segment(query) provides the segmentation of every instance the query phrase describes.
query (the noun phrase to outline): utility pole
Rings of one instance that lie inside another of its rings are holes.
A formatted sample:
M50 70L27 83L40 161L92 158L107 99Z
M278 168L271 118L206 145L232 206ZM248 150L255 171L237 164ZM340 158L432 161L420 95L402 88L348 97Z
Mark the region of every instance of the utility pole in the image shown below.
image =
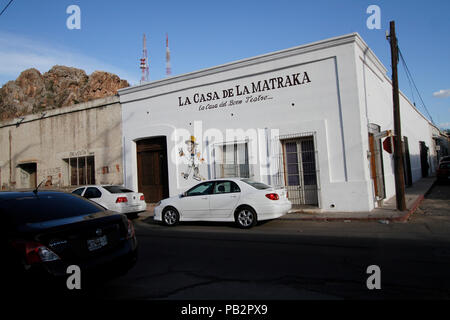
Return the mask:
M402 138L401 131L400 108L399 98L398 75L397 69L398 59L398 45L395 30L395 21L390 21L390 32L389 37L391 49L392 80L393 92L393 107L394 129L394 162L395 178L396 198L397 210L402 211L406 210L405 193L403 158Z
M11 128L9 131L9 188L11 188L12 182L12 139Z

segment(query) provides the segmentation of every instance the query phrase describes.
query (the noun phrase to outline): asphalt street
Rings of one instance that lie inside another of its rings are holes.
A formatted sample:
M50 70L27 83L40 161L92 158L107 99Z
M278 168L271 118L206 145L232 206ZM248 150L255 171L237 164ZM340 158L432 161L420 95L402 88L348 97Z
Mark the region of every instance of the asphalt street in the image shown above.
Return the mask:
M149 220L136 222L136 230L139 243L139 257L137 265L124 276L83 291L83 295L91 299L159 299L170 300L187 299L228 300L245 299L268 300L327 299L395 299L416 298L421 299L450 298L450 185L438 185L433 188L416 213L405 223L386 223L374 221L325 222L292 220L275 220L262 223L249 230L238 229L232 224L206 223L185 223L172 228L166 227ZM366 269L371 265L379 265L381 289L368 290L366 282L369 276Z

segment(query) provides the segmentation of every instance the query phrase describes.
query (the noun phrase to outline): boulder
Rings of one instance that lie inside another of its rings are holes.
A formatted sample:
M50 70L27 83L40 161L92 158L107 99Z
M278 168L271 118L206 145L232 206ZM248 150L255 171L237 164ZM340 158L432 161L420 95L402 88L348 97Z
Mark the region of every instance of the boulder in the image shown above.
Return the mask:
M125 80L120 79L117 75L102 71L95 71L89 77L84 70L65 66L56 65L47 72L42 75L38 70L33 68L23 71L16 80L7 82L0 90L0 120L5 120L21 116L32 113L36 113L51 109L67 106L113 95L117 94L117 90L123 88L128 87L129 83Z

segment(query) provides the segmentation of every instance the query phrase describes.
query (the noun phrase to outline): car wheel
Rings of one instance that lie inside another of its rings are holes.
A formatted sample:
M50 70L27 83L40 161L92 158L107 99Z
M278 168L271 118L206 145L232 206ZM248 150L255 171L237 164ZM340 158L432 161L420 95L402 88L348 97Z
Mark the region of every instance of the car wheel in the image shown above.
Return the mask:
M250 228L255 225L257 221L257 217L256 213L252 208L248 207L239 207L235 214L235 221L237 225L241 228L247 229Z
M168 226L172 226L176 225L179 221L179 215L178 211L174 208L172 207L168 207L163 210L162 216L162 220L164 224Z

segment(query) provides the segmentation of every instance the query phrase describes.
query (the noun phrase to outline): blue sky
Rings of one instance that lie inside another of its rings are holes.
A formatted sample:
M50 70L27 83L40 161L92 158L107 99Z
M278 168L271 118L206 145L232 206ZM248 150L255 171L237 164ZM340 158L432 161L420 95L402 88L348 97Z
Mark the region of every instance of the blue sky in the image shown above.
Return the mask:
M26 68L34 67L44 73L57 63L84 69L88 73L98 70L113 72L126 79L132 84L139 84L140 72L138 65L142 50L142 34L147 33L150 62L150 80L165 78L165 33L169 33L172 69L172 75L180 74L353 32L359 33L386 67L390 69L390 47L384 36L391 20L395 20L400 47L424 101L435 123L442 128L450 128L450 46L449 42L450 22L450 0L411 1L319 0L309 1L279 0L183 1L166 0L162 1L50 0L15 0L0 18L0 85L14 79ZM67 7L74 4L81 8L81 30L70 30L66 27ZM368 5L378 5L381 10L381 30L369 30L366 25ZM426 113L416 93L412 94L404 69L399 64L400 88L411 100L415 100L420 111ZM0 0L1 10L10 0Z

